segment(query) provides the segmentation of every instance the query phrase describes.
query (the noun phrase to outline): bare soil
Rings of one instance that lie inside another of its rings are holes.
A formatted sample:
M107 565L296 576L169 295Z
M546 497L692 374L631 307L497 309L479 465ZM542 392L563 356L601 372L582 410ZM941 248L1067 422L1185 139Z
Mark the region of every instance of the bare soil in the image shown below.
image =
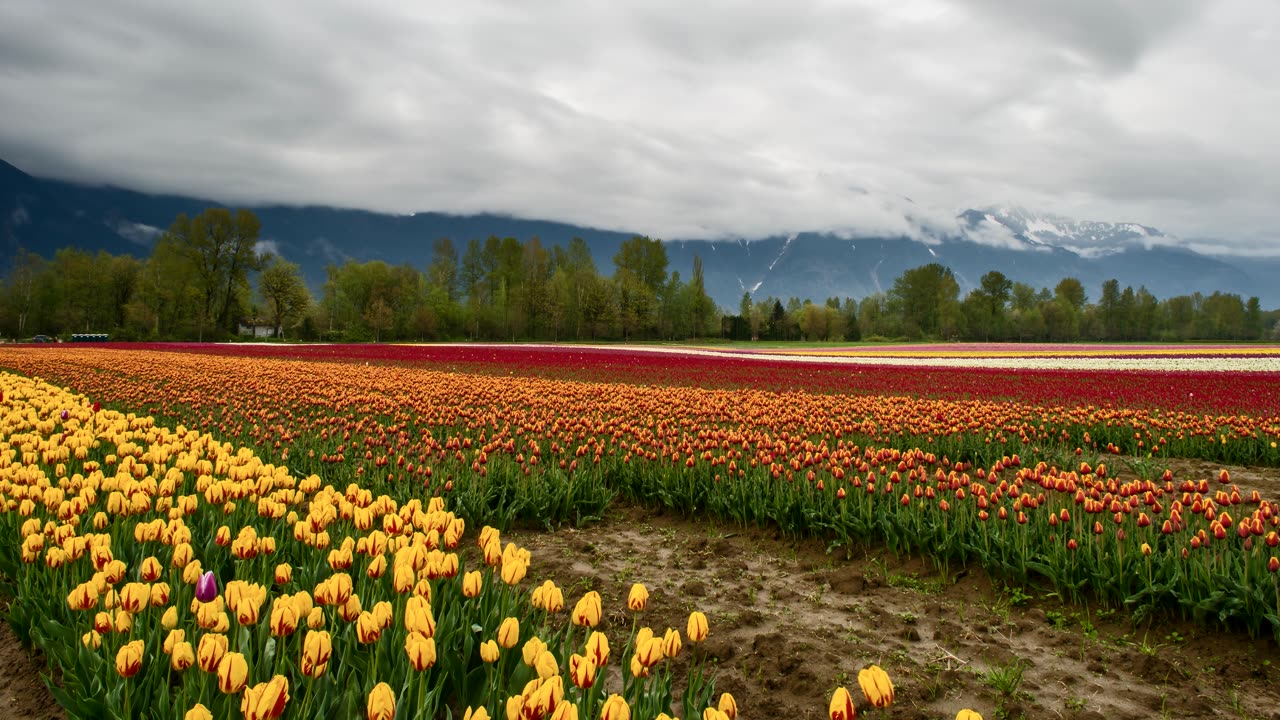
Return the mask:
M888 555L879 548L829 548L822 541L781 538L776 530L730 526L705 520L689 520L651 509L617 504L597 524L552 532L520 531L504 535L534 552L530 578L556 580L570 604L591 588L604 598L606 631L624 641L633 621L625 601L631 583L643 582L652 593L641 622L661 631L669 626L683 631L689 611L705 611L712 631L704 647L717 664L718 690L734 693L744 718L824 718L831 690L843 683L858 697L856 673L871 662L886 668L896 686L896 702L886 718L953 718L960 708L975 708L987 718L1090 718L1123 720L1164 717L1280 719L1280 650L1275 641L1166 618L1134 627L1125 611L1062 605L1048 590L1009 588L973 566L942 578L927 560ZM23 648L7 624L0 623L0 718L18 720L64 720L65 716L43 684L44 660ZM1268 499L1280 498L1280 469L1228 467L1232 481L1247 490L1257 489ZM1222 465L1175 459L1169 463L1176 479L1215 479ZM1025 670L1016 687L995 678L1020 666Z
M718 691L733 692L743 717L825 718L830 692L841 683L858 697L857 671L874 662L887 670L897 690L890 718L953 718L960 708L975 708L987 718L1101 718L1111 719L1236 717L1280 719L1280 650L1273 639L1260 639L1168 619L1133 628L1125 611L1062 605L1045 591L1008 589L975 567L944 578L920 559L896 558L874 549L831 550L818 541L781 539L775 531L686 520L645 508L617 506L600 523L584 528L506 534L534 553L530 577L553 579L565 589L568 604L590 588L601 592L612 631L625 639L633 621L625 600L632 582L644 582L652 594L641 622L660 632L668 626L683 630L690 610L702 610L711 621L707 649L718 662ZM1003 693L988 675L1020 666L1026 667L1020 683Z
M38 653L33 654L27 651L7 623L0 621L0 718L7 720L65 720L66 715L50 694L41 677L49 674L43 656Z

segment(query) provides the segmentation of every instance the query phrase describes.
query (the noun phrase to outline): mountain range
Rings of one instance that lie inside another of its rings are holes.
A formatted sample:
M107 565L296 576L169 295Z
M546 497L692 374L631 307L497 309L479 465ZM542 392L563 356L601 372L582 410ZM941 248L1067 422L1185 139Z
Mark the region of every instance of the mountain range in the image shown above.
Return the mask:
M1081 222L1018 208L969 209L958 214L955 227L945 232L921 232L918 237L861 237L809 232L762 238L723 240L666 240L670 267L688 280L695 254L702 256L707 290L720 306L735 311L744 291L759 299L766 296L824 299L832 296L860 298L889 288L904 270L935 261L953 269L963 293L976 286L982 274L993 269L1036 287L1052 287L1065 276L1080 278L1091 298L1096 298L1105 279L1116 278L1122 286L1145 287L1158 297L1221 291L1259 297L1264 308L1280 308L1280 258L1208 256L1182 247L1158 229L1134 223ZM300 264L311 288L321 287L327 264L378 259L423 268L431 259L432 241L447 236L462 250L469 239L493 235L528 240L537 235L545 246L564 245L575 235L586 241L601 272L611 273L613 256L624 241L637 234L492 214L456 215L430 212L396 215L330 207L263 205L251 208L262 221L262 247ZM218 202L190 197L148 194L110 186L94 186L36 178L0 160L0 272L4 272L19 246L49 258L62 246L146 256L155 238L181 213L195 215Z

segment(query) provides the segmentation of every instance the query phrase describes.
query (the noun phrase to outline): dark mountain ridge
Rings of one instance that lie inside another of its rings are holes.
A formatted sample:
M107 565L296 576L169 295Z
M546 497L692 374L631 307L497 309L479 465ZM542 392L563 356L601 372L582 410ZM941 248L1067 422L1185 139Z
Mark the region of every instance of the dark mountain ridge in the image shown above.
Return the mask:
M968 210L958 216L956 233L938 238L848 237L808 232L746 240L667 240L670 269L689 279L695 253L703 258L707 291L723 307L734 311L744 291L756 297L807 298L819 302L830 296L859 298L891 288L895 279L907 269L935 261L953 269L964 293L976 285L983 273L995 269L1036 287L1053 287L1062 277L1079 277L1093 299L1106 279L1117 278L1122 286L1145 287L1158 297L1219 291L1259 296L1264 307L1280 307L1280 283L1273 282L1280 261L1208 256L1178 247L1155 228L1127 223L1082 223L1020 210ZM264 205L251 207L261 220L264 246L301 265L312 289L321 287L327 264L375 259L422 268L430 261L433 240L449 236L462 251L468 239L495 235L564 246L575 236L585 239L601 272L610 274L614 254L631 233L494 214L458 215L430 212L396 215L329 207ZM193 215L221 203L190 197L148 194L109 186L92 186L35 178L0 160L0 273L20 247L48 257L62 247L146 256L154 240L180 212Z

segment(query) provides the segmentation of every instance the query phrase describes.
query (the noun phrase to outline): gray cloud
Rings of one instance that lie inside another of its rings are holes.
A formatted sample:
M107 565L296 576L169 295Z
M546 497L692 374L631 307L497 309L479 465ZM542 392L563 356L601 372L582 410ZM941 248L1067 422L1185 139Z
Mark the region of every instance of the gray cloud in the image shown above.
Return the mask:
M1146 223L1214 248L1280 254L1280 144L1273 140L1280 90L1269 76L1280 63L1280 4L1237 0L918 0L914 2L571 2L367 3L235 0L201 5L154 0L68 1L0 5L0 156L35 174L213 197L228 202L321 203L386 211L496 211L684 238L765 235L805 229L857 234L900 232L925 235L949 227L957 209L1009 202L1082 218Z

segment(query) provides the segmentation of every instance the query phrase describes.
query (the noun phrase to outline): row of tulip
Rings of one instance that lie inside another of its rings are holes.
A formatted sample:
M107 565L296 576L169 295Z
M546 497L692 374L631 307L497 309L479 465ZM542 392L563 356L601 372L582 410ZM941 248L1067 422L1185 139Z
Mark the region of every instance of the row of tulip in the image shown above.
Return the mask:
M600 452L625 450L638 442L647 455L723 459L727 437L740 436L753 446L757 460L803 461L806 441L843 439L879 446L917 448L986 466L1011 453L1039 456L1053 447L1138 456L1199 458L1231 464L1280 466L1280 378L1272 378L1267 412L1190 413L1164 408L1145 410L1085 403L1033 404L986 399L944 400L900 396L824 394L588 383L546 378L484 376L342 363L291 362L162 352L59 348L50 353L0 351L0 364L25 373L53 377L93 396L204 426L268 452L304 441L321 461L356 462L362 455L423 466L448 440L468 437L485 446L484 455L529 453L529 442L513 443L517 430L538 446L543 459L572 461L583 440L596 438ZM1228 384L1248 386L1251 374L1229 375ZM648 426L652 417L668 425L661 433ZM1131 383L1115 383L1117 398ZM294 448L290 463L305 463Z
M945 400L986 399L1037 405L1089 405L1109 408L1177 410L1199 415L1274 415L1280 404L1280 376L1274 372L1230 372L1234 360L1223 357L1221 371L1053 370L896 366L852 366L835 362L788 362L760 353L688 354L635 349L568 346L476 345L217 345L157 343L105 346L117 348L244 357L413 367L502 376L522 375L612 383L713 388L916 397ZM56 353L27 347L26 352Z

